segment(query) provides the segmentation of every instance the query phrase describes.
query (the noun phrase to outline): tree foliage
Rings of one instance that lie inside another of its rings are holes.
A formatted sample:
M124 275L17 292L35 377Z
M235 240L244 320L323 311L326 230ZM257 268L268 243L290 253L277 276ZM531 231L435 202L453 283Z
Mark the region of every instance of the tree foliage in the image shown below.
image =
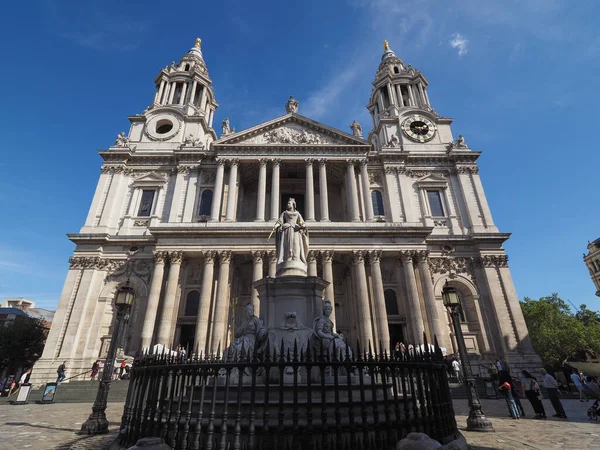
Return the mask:
M579 310L573 313L566 302L559 297L557 293L535 300L526 297L520 304L525 318L533 346L546 366L553 367L560 367L565 359L579 352L586 351L598 352L600 348L600 313L588 309L586 305L581 305Z
M14 372L19 368L30 368L41 356L43 350L47 332L40 319L18 318L4 326L0 326L0 372L7 368L10 373Z

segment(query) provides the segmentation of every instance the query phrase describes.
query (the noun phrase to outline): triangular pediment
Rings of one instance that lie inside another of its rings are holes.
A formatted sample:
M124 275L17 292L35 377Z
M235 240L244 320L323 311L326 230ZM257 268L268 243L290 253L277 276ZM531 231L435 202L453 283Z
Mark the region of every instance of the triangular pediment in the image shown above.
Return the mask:
M165 178L159 174L152 172L151 173L147 173L139 176L140 177L135 178L133 182L135 184L154 184L163 183L165 182Z
M349 134L294 113L286 115L245 130L223 137L214 143L215 145L242 146L294 146L317 145L350 146L363 145L369 147L363 138Z
M431 173L418 179L416 182L419 185L424 185L428 186L439 185L439 186L447 184L447 180L442 174L436 173Z

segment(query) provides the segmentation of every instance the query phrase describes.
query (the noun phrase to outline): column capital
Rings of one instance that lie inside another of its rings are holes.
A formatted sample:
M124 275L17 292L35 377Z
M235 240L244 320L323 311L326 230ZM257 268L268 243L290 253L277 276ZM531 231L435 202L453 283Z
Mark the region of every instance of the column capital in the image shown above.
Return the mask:
M412 264L413 262L414 251L410 250L406 250L404 251L400 251L398 257L398 261L402 263L402 265L405 265L409 263Z
M329 262L333 261L334 255L334 251L332 250L325 250L320 252L322 259L323 262Z
M415 260L418 264L425 263L427 263L427 259L429 252L425 250L421 250L417 251L414 251L413 256Z
M369 250L368 253L369 262L372 264L379 264L381 259L382 254L382 250Z
M348 168L354 168L354 166L356 162L356 160L352 159L347 159L345 160Z
M177 264L181 265L183 263L184 257L184 253L181 251L171 251L173 252L169 252L169 259L172 265L173 264Z
M368 160L365 158L366 159L362 159L358 161L361 167L362 168L366 168L368 164Z
M168 252L164 251L154 251L153 254L154 263L157 264L164 264L168 258Z
M204 263L207 264L213 264L217 256L217 252L215 251L207 251L203 253L204 259Z
M273 260L276 259L276 252L275 250L265 251L265 256L268 257L269 260Z
M508 255L482 255L480 258L481 265L484 267L508 267Z
M232 256L232 252L229 250L221 250L223 251L218 251L218 254L220 263L225 263L229 264L231 262Z
M311 166L313 165L314 159L312 158L308 158L304 159L304 161L307 166Z
M324 166L326 165L328 160L325 158L321 158L317 160L319 161L318 162L320 166Z
M276 159L271 159L271 161L274 167L275 166L279 166L281 163L281 159L275 158Z
M268 159L264 158L262 158L258 160L259 166L265 166L265 168L268 162Z
M364 263L366 252L362 250L354 250L356 251L352 251L352 262L355 264Z
M252 257L253 263L262 263L263 261L263 253L265 252L259 251L253 251L252 253Z
M238 166L240 161L238 160L240 159L231 159L229 160L229 164L232 168L234 166Z
M385 173L388 174L395 174L397 172L397 168L393 166L385 166L384 169Z
M309 250L307 257L307 262L316 262L318 252L314 250Z
M218 166L225 166L225 165L227 161L228 160L222 159L216 159L215 162Z

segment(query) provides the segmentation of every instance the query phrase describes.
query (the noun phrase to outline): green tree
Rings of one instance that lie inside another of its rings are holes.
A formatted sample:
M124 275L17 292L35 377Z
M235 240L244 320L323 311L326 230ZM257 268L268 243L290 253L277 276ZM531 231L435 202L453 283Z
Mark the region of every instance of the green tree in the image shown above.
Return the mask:
M32 367L35 362L40 358L43 350L47 332L40 319L19 318L10 322L5 326L0 326L0 373L7 369L9 373L13 373L19 368Z

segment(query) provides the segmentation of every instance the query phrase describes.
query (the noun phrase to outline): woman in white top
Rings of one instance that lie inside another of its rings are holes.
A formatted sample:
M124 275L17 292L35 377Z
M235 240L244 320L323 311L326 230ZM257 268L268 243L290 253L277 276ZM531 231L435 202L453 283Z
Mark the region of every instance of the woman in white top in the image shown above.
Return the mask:
M530 402L534 410L535 414L534 419L545 419L546 417L545 411L541 399L541 393L540 386L532 375L526 370L522 370L523 377L521 379L522 384L525 395Z

